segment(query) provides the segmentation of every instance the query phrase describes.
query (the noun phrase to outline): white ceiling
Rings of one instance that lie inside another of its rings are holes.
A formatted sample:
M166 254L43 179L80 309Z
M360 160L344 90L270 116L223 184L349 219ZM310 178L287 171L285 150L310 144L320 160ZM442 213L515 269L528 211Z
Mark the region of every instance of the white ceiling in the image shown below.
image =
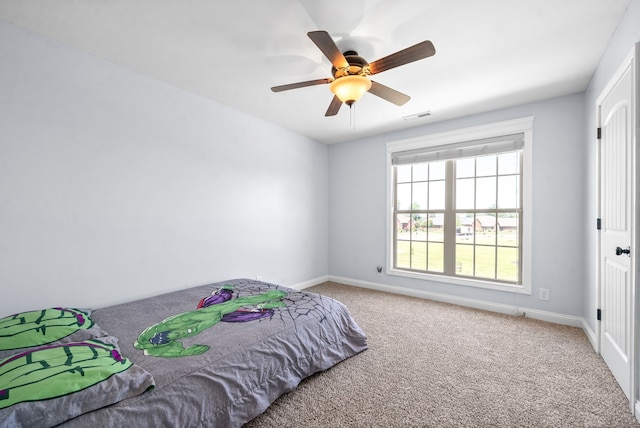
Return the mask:
M0 0L0 19L22 26L127 68L287 128L321 142L333 143L577 92L584 90L630 0L187 0ZM431 40L436 49L436 56L377 74L375 80L413 97L401 108L368 93L356 104L353 119L345 105L336 117L323 116L332 98L327 84L273 94L270 87L289 83L331 77L331 65L305 33L315 30L328 30L342 51L355 50L370 62L424 40ZM404 117L430 110L432 116L406 121Z

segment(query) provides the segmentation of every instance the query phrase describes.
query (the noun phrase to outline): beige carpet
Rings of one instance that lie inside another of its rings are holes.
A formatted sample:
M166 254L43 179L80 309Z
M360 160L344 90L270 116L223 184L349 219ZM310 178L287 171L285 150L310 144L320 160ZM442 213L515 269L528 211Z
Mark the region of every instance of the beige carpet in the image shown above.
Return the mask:
M640 427L628 408L628 402L601 358L597 356L581 329L466 308L415 298L362 289L333 283L326 283L307 290L335 298L345 303L368 337L368 350L304 381L293 391L280 397L266 412L247 424L246 428L273 427Z

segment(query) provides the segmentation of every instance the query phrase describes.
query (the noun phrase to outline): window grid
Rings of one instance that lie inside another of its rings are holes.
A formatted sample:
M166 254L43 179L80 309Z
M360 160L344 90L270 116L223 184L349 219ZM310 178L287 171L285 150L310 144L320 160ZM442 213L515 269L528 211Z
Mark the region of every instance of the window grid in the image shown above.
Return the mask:
M408 165L395 169L395 176L396 187L406 185L402 200L410 202L408 206L400 207L400 198L396 198L394 218L397 224L394 230L394 240L396 244L396 250L394 254L394 266L413 271L426 272L444 272L443 262L437 254L442 254L444 245L444 238L434 227L441 227L444 214L444 190L438 191L439 186L444 188L445 178L445 162L432 162L422 164ZM416 184L423 184L427 195L416 196ZM426 205L423 209L418 201ZM441 198L431 196L441 194Z
M394 171L396 198L394 205L394 216L396 223L394 230L395 249L393 262L396 269L478 279L484 279L511 284L522 284L522 181L521 177L522 165L521 151L471 158L397 166ZM478 180L493 180L493 206L483 207L478 203L481 197ZM471 180L472 188L467 190L472 196L472 203L469 207L468 195L464 200L463 208L459 208L458 184L460 179ZM459 162L468 162L473 160L473 172L460 175L456 167ZM432 198L432 183L442 183L446 184L443 194ZM517 184L510 189L516 193L505 199L502 193L508 193L508 186L502 184L507 178ZM511 169L503 167L502 163L507 163L510 156L517 167ZM444 170L444 174L430 174L433 166ZM427 196L417 194L420 188L427 188ZM400 195L397 188L406 185L405 193ZM426 210L415 201L427 202ZM470 225L462 224L462 218L471 220ZM482 161L484 169L478 167Z

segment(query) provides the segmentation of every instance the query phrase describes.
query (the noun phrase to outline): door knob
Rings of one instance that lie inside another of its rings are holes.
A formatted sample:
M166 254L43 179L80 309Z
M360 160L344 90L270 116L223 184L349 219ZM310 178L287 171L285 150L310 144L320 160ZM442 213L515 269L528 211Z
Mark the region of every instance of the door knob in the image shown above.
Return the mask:
M624 254L630 255L630 247L625 248L627 249L623 249L620 247L616 247L616 255L619 255L617 256Z

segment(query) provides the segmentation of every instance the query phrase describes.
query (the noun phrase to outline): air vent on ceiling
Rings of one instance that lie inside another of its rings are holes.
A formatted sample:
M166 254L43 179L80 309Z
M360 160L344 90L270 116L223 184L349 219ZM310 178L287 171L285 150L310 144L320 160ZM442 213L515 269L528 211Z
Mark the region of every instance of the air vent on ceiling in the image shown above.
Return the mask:
M425 112L417 113L412 115L406 116L403 117L404 120L412 120L427 117L431 115L431 111L423 111Z

